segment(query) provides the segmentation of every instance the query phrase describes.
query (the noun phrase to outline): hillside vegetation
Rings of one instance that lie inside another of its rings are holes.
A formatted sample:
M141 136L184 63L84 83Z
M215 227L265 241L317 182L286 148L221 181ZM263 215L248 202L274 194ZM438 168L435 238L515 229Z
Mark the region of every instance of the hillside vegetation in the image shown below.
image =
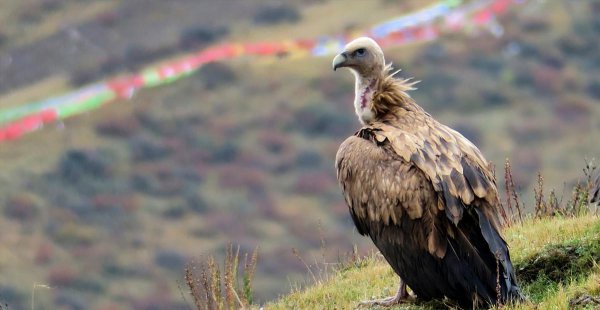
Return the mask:
M589 310L600 306L600 217L590 215L572 218L555 218L531 219L507 229L504 234L510 247L512 260L516 268L521 288L529 298L529 302L513 305L504 305L501 309L566 309L576 305L587 306ZM357 307L359 301L385 297L392 295L397 291L398 278L382 257L376 253L365 258L346 264L326 280L320 281L313 286L290 294L273 303L266 305L265 309L352 309ZM450 300L425 303L415 303L394 307L390 309L430 309L442 306L452 307ZM595 298L596 302L592 301L586 303L586 296Z
M243 253L260 246L254 286L255 303L265 303L312 279L304 266L316 260L332 262L355 249L358 257L371 252L372 244L355 232L335 178L333 162L338 145L360 126L351 105L354 93L351 74L332 73L330 58L268 59L247 58L204 66L199 72L179 82L139 93L129 102L118 102L89 114L75 117L14 141L0 144L0 302L15 310L29 308L34 287L37 309L188 309L181 292L187 263L207 255L225 256L228 243L239 244ZM485 31L444 34L440 40L385 50L387 59L403 70L400 75L423 80L411 95L438 119L460 131L477 145L500 168L507 156L514 164L514 181L528 211L533 211L536 173L541 170L547 191L554 188L557 199L568 201L585 159L600 155L600 95L598 34L600 7L597 1L531 1L499 19L505 34L498 38ZM215 1L171 0L96 1L89 6L78 0L28 1L7 0L1 3L0 18L10 25L0 30L0 66L7 66L6 55L15 55L10 66L19 75L0 69L0 105L14 105L77 86L86 81L118 74L216 42L311 37L360 28L418 9L433 1L366 1L354 0L292 1L287 6L289 19L272 20L270 1L224 1L207 12L201 7ZM84 41L70 42L69 27L107 47L112 42L119 48L107 55ZM217 20L220 15L228 31L215 29L203 34L206 24L193 16L199 10ZM384 274L390 295L397 282L376 257L360 263ZM81 48L82 61L64 56L63 47ZM34 55L36 62L19 61L17 55ZM374 290L368 295L385 296L388 291ZM371 296L347 296L348 302ZM66 21L70 15L78 15L70 24ZM19 14L6 14L6 7Z

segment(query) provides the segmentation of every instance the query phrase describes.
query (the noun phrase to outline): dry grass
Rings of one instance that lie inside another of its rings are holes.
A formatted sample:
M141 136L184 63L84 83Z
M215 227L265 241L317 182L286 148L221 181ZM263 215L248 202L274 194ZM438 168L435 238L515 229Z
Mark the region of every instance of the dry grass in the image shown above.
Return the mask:
M196 263L192 263L185 269L185 279L196 309L201 310L248 309L253 303L252 280L253 280L258 256L258 248L256 248L251 255L244 254L244 268L241 285L239 284L238 275L240 252L239 245L235 250L231 244L226 250L224 262L222 271L213 256L208 257L204 262Z
M546 199L544 185L544 178L540 172L538 172L536 185L533 190L534 192L534 207L532 216L537 219L541 219L558 216L565 217L576 217L590 213L597 215L597 208L589 204L590 199L589 194L594 185L593 182L593 175L596 168L592 161L588 161L583 169L583 175L576 184L571 191L570 197L566 200L562 197L558 197L555 190L552 189ZM519 196L513 180L513 175L510 161L506 158L504 173L505 171L505 203L501 204L500 213L506 226L511 226L516 223L521 224L526 220L524 205Z

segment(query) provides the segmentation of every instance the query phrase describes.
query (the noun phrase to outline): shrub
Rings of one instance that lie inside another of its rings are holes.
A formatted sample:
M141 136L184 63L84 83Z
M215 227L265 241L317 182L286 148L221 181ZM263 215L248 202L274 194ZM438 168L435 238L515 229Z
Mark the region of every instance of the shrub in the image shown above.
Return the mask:
M295 166L301 169L307 168L311 168L315 169L320 167L323 161L321 156L318 152L310 150L300 151L296 157L295 162Z
M543 31L548 31L549 26L548 21L547 19L541 16L530 16L522 18L521 25L521 29L526 32L534 33L545 32Z
M481 94L482 99L485 106L494 107L505 105L509 103L509 99L506 96L501 90L495 89L488 89L482 91Z
M469 123L462 122L452 126L452 128L460 133L470 141L476 145L481 145L481 133L479 128Z
M80 150L74 149L66 152L59 161L58 174L62 179L72 183L77 183L88 177L101 178L106 178L112 175L114 162L112 154L108 151L102 150L96 151Z
M142 136L136 136L130 140L129 146L134 160L139 161L153 161L161 159L169 155L171 152L164 144L148 137Z
M177 175L177 172L170 163L162 163L151 166L148 166L133 175L131 181L132 187L139 191L152 195L159 196L169 196L181 193L185 188L185 180L181 177Z
M98 233L95 228L87 226L79 225L72 223L67 223L60 226L56 232L54 237L56 241L61 244L78 246L79 245L90 245L95 242L98 238Z
M550 50L544 52L541 56L541 59L544 64L556 69L561 69L564 67L566 59L565 58L562 54L555 49L548 49Z
M422 84L429 89L439 89L437 88L446 89L450 89L454 87L459 84L459 80L455 74L447 72L447 70L440 70L435 73L427 74L428 79L418 84L424 83ZM417 86L420 87L421 85Z
M532 74L535 85L538 91L542 93L558 93L563 87L560 71L554 68L547 66L538 66L533 69L533 74Z
M296 181L295 187L295 191L306 194L315 194L322 193L333 187L337 184L332 173L326 172L314 171L312 172L306 172L301 174Z
M225 188L246 188L256 190L264 187L266 183L265 173L261 170L250 167L235 165L227 165L219 170L219 185Z
M227 141L223 144L219 146L216 146L212 152L211 157L211 161L214 163L226 163L234 161L238 156L239 152L239 148L238 144Z
M423 61L427 63L438 63L445 58L446 58L447 54L444 45L438 42L432 42L426 46L422 54Z
M95 17L97 22L101 25L105 27L109 27L113 26L119 21L120 17L120 15L115 11L106 11L100 13Z
M564 54L571 56L581 56L589 52L590 48L589 44L585 39L580 36L576 34L568 34L559 39L558 44Z
M135 212L139 207L139 201L136 196L129 194L99 194L92 197L90 202L94 208L99 211L121 210L129 212Z
M176 51L173 46L169 46L154 48L148 48L143 46L131 45L125 49L124 57L122 59L122 63L117 63L116 66L119 67L124 67L128 69L137 71L144 65L148 63L163 59L167 57Z
M177 204L170 204L162 213L165 218L174 219L182 219L186 212L186 210L185 206L179 203L175 203Z
M79 293L73 292L70 290L60 290L57 294L54 299L54 303L62 309L77 310L83 310L88 309L88 303Z
M520 41L516 43L518 43L520 48L520 55L526 58L532 58L534 59L539 57L541 53L540 49L542 48L540 47L535 45L535 44L524 41Z
M4 213L9 217L25 221L33 218L39 213L40 207L42 203L41 199L35 194L30 192L21 192L21 193L13 195L9 198L4 209Z
M151 132L159 135L163 135L171 132L164 120L161 119L154 115L151 111L144 110L140 110L135 112L135 116L141 125L143 127Z
M352 114L339 112L326 102L320 102L300 109L296 112L295 119L296 123L295 124L301 131L310 136L324 136L337 137L344 136L353 131L356 123Z
M282 3L280 4L276 4L268 5L263 7L255 14L254 19L254 23L259 24L266 25L270 25L288 22L292 23L296 22L300 20L301 16L297 8L288 4Z
M20 12L19 21L28 24L35 24L39 22L42 18L43 14L39 5L31 4L27 6L26 6L24 10Z
M221 86L231 85L236 79L236 75L234 71L227 65L223 63L217 62L213 62L205 65L201 67L198 73L198 77L202 82L205 88L211 90L215 89Z
M287 136L279 132L271 130L263 131L259 137L259 140L262 146L270 152L275 153L279 153L283 151L287 146L288 148L289 141Z
M99 73L100 70L96 68L78 68L70 73L69 77L69 81L70 85L76 87L80 87L84 85L89 84L101 78L101 76Z
M64 0L42 0L40 6L41 4L41 9L48 12L54 11L61 8L64 4Z
M517 144L522 145L529 145L536 142L544 139L548 137L547 126L539 122L529 122L521 121L513 123L509 128L509 131L512 138Z
M105 290L105 285L99 280L94 278L89 275L83 273L76 277L72 284L72 289L76 290L79 292L93 293L98 294L102 294Z
M504 64L502 59L498 57L492 57L484 54L476 53L472 54L469 60L469 63L472 67L492 75L498 75Z
M39 245L37 249L35 256L35 260L36 264L40 265L41 264L46 264L50 262L54 255L54 247L52 243L47 241L46 241Z
M137 118L132 117L128 116L114 119L110 118L103 121L96 126L96 130L99 134L112 137L128 137L134 134L140 128L140 124Z
M557 117L561 120L567 123L581 126L582 125L587 125L589 122L591 109L589 105L585 100L573 95L574 96L568 96L556 104L554 111Z
M587 93L593 98L597 100L600 100L600 80L592 80L594 81L590 81L586 89Z
M515 68L513 84L517 87L530 88L534 85L534 78L532 74L531 69L529 66L519 66Z
M191 187L189 187L185 190L184 194L184 198L189 208L193 211L199 213L203 213L207 211L208 209L208 205L207 203L201 195L199 191L196 190Z
M176 251L172 250L157 250L155 253L154 260L156 264L160 267L173 271L179 271L183 269L186 263L186 259L184 255Z
M5 33L0 30L0 49L6 42L7 44L9 37L8 39L8 35L5 34Z
M204 45L208 44L217 40L228 34L229 30L225 26L213 27L203 25L185 29L182 32L179 39L179 46L185 50L189 50L196 49Z
M72 285L77 275L77 271L71 267L67 266L60 266L58 267L53 267L49 272L48 277L48 281L51 286L59 286L63 287Z

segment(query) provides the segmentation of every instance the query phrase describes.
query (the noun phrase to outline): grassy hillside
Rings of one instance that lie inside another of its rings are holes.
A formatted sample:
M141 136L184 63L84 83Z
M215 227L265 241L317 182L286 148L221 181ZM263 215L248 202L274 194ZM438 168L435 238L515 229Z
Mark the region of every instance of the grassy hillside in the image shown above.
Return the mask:
M48 309L60 307L103 309L186 309L179 287L188 261L210 254L223 257L227 243L240 243L243 252L260 245L255 288L256 300L262 303L285 293L307 277L305 263L320 260L333 261L356 246L361 256L373 249L369 241L355 233L335 179L333 160L339 143L359 127L352 106L352 76L345 72L332 72L330 58L268 60L249 58L209 65L181 82L141 92L128 102L118 102L97 111L57 123L17 141L0 144L0 243L0 301L15 309L28 308L34 283L46 283L53 289L36 292L36 305ZM545 177L545 186L567 201L571 193L567 189L578 180L584 159L600 155L600 82L597 75L600 56L596 42L599 28L596 18L600 9L597 2L534 1L500 20L505 35L497 38L485 31L442 35L441 40L386 50L387 59L403 70L402 74L424 81L410 94L439 120L460 130L500 167L506 157L513 159L516 187L528 194L540 170ZM168 42L156 39L146 25L162 28L154 17L187 12L173 24L195 26L193 10L187 8L211 1L172 0L163 8L164 1L94 1L95 5L84 5L78 0L51 1L63 6L39 6L37 1L9 1L0 11L0 19L8 22L0 58L17 48L36 55L50 53L36 47L48 45L53 34L64 36L57 22L74 11L82 11L72 23L83 23L84 29L114 34L120 48L112 58L94 50L95 60L68 68L46 58L43 66L19 61L23 73L49 67L49 79L25 89L10 89L9 100L0 99L0 105L12 105L77 86L71 73L89 69L102 78L104 60L116 66L105 74L116 74L140 66L139 62L128 63L124 51L130 38L151 41L161 46L130 46L134 56L154 62L156 49L170 51L164 58L183 52L174 33L155 33ZM252 16L236 18L244 6L223 13L201 10L215 18L227 15L229 33L218 38L224 41L283 40L290 36L313 37L366 26L425 6L424 1L391 1L328 0L322 1L297 1L298 20L272 24L257 24ZM28 22L26 3L49 13ZM242 1L258 12L269 1ZM533 195L524 194L527 209L533 209ZM395 281L389 276L389 294L395 289ZM5 8L14 8L19 14L6 14ZM15 78L13 86L25 81Z
M569 309L569 302L577 302L584 295L600 297L600 217L588 215L574 218L557 218L531 219L507 229L504 233L510 247L512 259L517 271L517 277L524 292L531 302L514 305L504 305L501 309ZM398 284L398 278L381 256L374 254L369 257L355 261L342 267L329 278L303 290L292 293L275 302L266 305L265 309L354 309L360 300L386 297L394 294ZM442 305L440 301L423 304L411 304L394 307L393 309L430 309ZM587 310L600 306L598 303L589 303Z

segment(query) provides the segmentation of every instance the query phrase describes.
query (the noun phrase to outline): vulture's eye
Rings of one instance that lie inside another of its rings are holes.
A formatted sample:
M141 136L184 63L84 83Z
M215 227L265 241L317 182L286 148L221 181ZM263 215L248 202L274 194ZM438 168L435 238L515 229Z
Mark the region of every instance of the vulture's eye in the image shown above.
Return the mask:
M355 56L361 57L365 55L366 55L366 50L363 48L359 48L361 49L357 49L354 53Z

